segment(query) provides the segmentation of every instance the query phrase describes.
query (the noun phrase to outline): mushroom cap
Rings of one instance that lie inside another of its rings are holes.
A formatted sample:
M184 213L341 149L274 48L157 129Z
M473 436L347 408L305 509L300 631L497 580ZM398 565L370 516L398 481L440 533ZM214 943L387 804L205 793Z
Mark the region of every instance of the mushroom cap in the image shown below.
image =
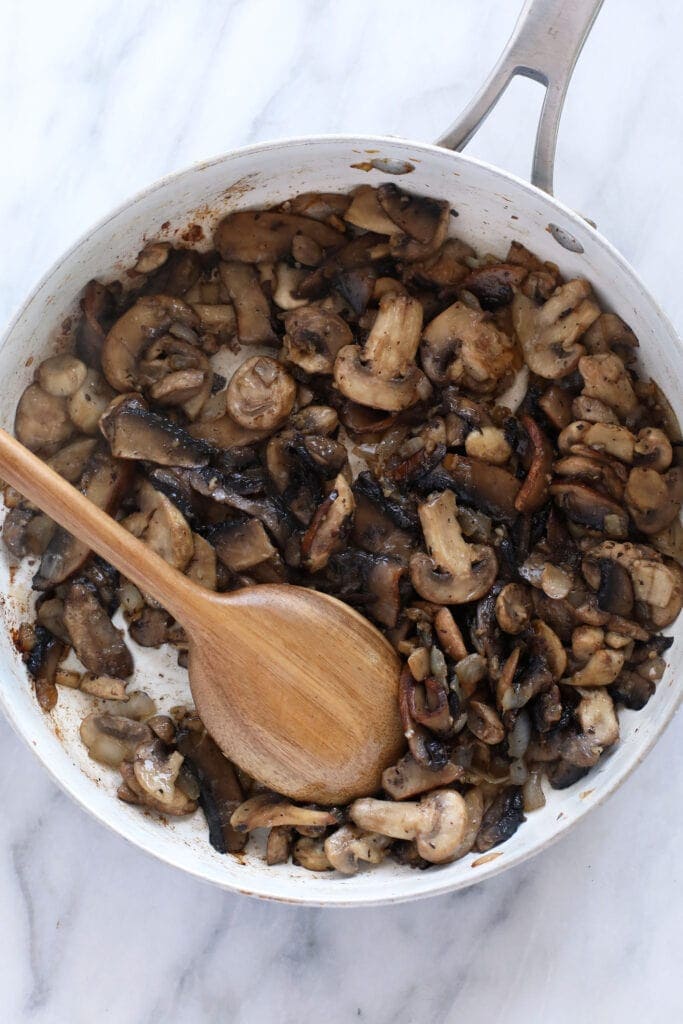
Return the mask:
M229 383L227 391L227 411L239 425L252 430L274 430L286 420L293 408L296 397L296 383L282 364L268 356L255 356L246 360L235 372Z
M110 385L119 392L130 392L138 388L137 362L144 348L154 336L164 333L176 322L191 328L198 326L198 319L191 307L177 297L159 294L141 298L115 322L105 338L101 356L103 372Z
M338 353L334 365L335 383L344 396L361 405L390 412L397 412L414 405L421 397L425 397L429 389L425 387L426 378L420 369L414 364L407 367L403 374L395 379L382 379L375 374L371 364L363 364L361 349L355 345L344 346Z

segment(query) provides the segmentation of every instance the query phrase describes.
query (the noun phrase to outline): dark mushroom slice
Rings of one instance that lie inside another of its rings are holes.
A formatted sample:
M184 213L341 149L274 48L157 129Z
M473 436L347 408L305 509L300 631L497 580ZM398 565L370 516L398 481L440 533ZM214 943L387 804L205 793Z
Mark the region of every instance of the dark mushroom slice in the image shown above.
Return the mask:
M97 675L107 675L122 679L131 675L134 667L133 660L124 640L122 631L115 628L108 614L101 604L93 587L83 580L76 580L69 584L64 597L64 622L77 656L87 669Z
M627 478L625 467L614 460L596 453L588 454L576 454L566 456L554 462L553 469L556 475L587 484L619 502L623 500L624 490Z
M27 669L33 680L37 700L40 707L46 713L52 710L57 703L58 695L55 679L58 667L65 654L67 649L64 643L42 626L38 625L35 630L35 642L29 654L27 661Z
M197 327L198 320L193 310L180 299L170 295L158 294L141 298L114 323L106 336L101 355L103 372L109 384L120 393L134 391L138 386L138 361L143 350L153 338L166 333L177 323L188 328Z
M309 374L332 374L335 359L340 349L353 343L353 335L347 323L337 314L320 306L309 305L285 314L283 320L285 327L283 342L282 356L285 361L294 364Z
M311 523L301 541L302 564L306 570L312 573L320 572L327 564L330 558L343 544L355 506L354 494L344 476L340 473L335 480L331 491L316 511Z
M525 820L522 792L519 787L508 787L503 789L484 813L476 841L476 848L481 854L509 839Z
M2 524L2 537L4 545L13 556L18 559L28 556L43 555L53 536L57 525L44 514L31 509L17 507L9 510L6 515Z
M203 271L202 260L199 253L191 249L170 247L166 252L166 257L149 276L142 290L147 295L167 294L177 296L183 296L196 285ZM153 262L154 256L149 252L149 262ZM157 261L161 251L157 249Z
M15 415L14 432L19 441L32 451L51 455L68 440L74 432L74 426L68 414L67 399L50 394L38 384L31 384L24 391L19 401Z
M599 608L610 613L629 618L633 612L634 598L633 588L630 575L626 567L614 559L606 558L596 560L600 578L596 596Z
M638 672L625 668L608 688L609 693L614 701L631 710L640 710L646 705L656 688L655 682L646 678Z
M227 523L218 528L212 535L212 540L218 559L234 573L244 573L263 563L277 559L278 553L269 538L261 522L257 519L248 519L243 523Z
M278 346L279 340L273 329L269 305L256 273L253 268L242 263L227 262L220 265L221 279L234 305L239 341L245 345L255 345Z
M205 467L209 460L209 449L206 443L192 437L184 430L165 417L150 410L141 395L134 393L119 396L112 402L100 421L101 430L116 458L131 460L143 460L166 466L185 467Z
M459 604L479 599L489 591L496 577L498 565L494 550L488 545L469 545L463 537L457 517L457 506L453 491L444 491L421 504L418 509L428 554L417 552L410 559L410 574L413 585L422 598L437 604Z
M294 528L293 520L283 502L278 498L255 498L241 494L231 483L229 475L209 467L187 471L187 479L191 487L198 493L219 504L226 505L235 510L260 520L275 539L280 547L284 548Z
M406 566L395 559L352 549L347 549L330 558L324 578L317 584L320 589L333 594L348 603L353 605L377 623L391 629L397 625L403 602L403 584L406 574Z
M513 368L515 349L511 338L497 327L488 314L472 309L461 302L456 302L440 313L425 328L420 348L420 358L424 371L431 381L439 385L455 384L483 394L495 391L509 376Z
M149 648L157 648L168 640L170 626L172 621L170 616L163 609L146 606L133 620L129 626L130 637L141 646Z
M293 239L297 235L303 235L313 240L324 250L337 248L343 244L345 235L315 218L285 212L249 210L231 213L221 221L215 231L214 242L223 260L250 263L270 263L290 257Z
M101 354L106 334L113 322L115 315L116 298L112 289L95 280L90 280L85 288L80 303L82 314L76 333L76 353L85 363L94 368L99 369L101 364Z
M296 383L281 363L267 356L255 356L248 359L239 366L230 380L227 391L227 409L230 416L241 426L250 430L273 431L283 424L292 410L296 397Z
M640 468L648 468L662 473L669 469L673 460L673 450L671 442L663 430L653 427L646 427L639 431L634 449L633 465Z
M360 473L353 485L356 508L351 537L354 543L366 551L394 558L406 564L416 545L415 531L417 524L417 518L412 511L404 508L399 502L395 502L385 496L382 489L368 471Z
M510 525L516 520L518 513L515 503L521 488L520 482L508 470L473 459L450 453L443 459L443 466L450 478L450 484L461 502L479 509L496 520Z
M343 193L308 192L299 194L281 204L281 209L285 212L328 223L343 216L350 202L350 195Z
M528 274L528 270L522 266L510 263L501 263L481 266L470 272L460 284L463 288L475 295L483 310L491 312L511 303L514 295L514 290L519 287Z
M199 722L194 722L191 728L181 725L176 741L177 750L185 757L185 763L196 778L199 785L199 804L205 815L209 829L209 842L220 853L235 853L244 849L249 835L236 831L230 824L231 816L243 800L244 796L234 768Z
M528 435L531 445L531 457L526 476L515 500L515 507L519 512L532 513L538 511L548 499L553 465L553 450L549 440L535 421L529 415L522 415L521 422Z
M551 484L550 492L557 505L572 522L600 531L610 538L623 540L628 534L628 515L620 505L596 491L576 483L556 483Z
M391 412L405 409L428 395L431 389L426 378L414 361L419 344L422 321L422 306L417 300L407 296L391 293L381 298L379 313L362 349L355 345L346 345L338 351L334 366L334 377L337 387L345 397L359 404Z
M414 195L398 188L393 182L386 182L377 188L377 197L381 207L398 229L390 238L390 248L392 256L396 259L409 261L423 259L436 251L446 239L450 216L450 207L448 202Z
M130 482L131 470L127 464L111 457L106 452L96 451L87 463L79 485L79 490L100 509L111 514L115 511ZM50 589L62 582L82 567L91 552L85 544L61 527L57 526L43 554L39 568L33 580L33 588L41 591Z

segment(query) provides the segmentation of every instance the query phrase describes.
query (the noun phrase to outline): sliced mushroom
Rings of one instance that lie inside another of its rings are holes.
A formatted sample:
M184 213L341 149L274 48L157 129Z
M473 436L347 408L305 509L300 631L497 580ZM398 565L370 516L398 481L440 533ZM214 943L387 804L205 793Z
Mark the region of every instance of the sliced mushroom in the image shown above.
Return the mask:
M577 454L566 456L554 462L553 469L558 476L570 478L575 481L580 481L600 490L618 502L622 501L627 477L625 468L620 464L596 452L589 455Z
M193 551L192 557L186 568L186 575L200 585L209 590L215 591L217 587L216 553L214 546L198 534L192 533Z
M309 305L286 314L283 319L285 326L285 334L283 340L282 356L285 361L297 365L307 373L316 374L332 374L336 357L341 348L353 344L353 335L347 323L337 314L320 306Z
M603 749L612 745L619 740L619 726L612 698L605 689L592 689L585 690L579 689L581 699L576 709L576 716L583 733Z
M79 485L79 490L100 509L111 514L116 508L130 481L130 467L110 457L106 453L96 451L87 463ZM37 590L47 590L62 582L83 566L90 552L88 546L62 528L57 526L43 554L39 568L33 580L33 587Z
M246 263L266 263L288 258L294 237L300 234L312 239L323 249L335 249L344 243L344 234L312 217L283 212L247 210L231 213L219 223L214 236L215 245L224 260L237 260Z
M638 400L632 386L630 377L621 359L612 352L602 354L585 356L579 360L578 368L584 382L583 394L589 397L603 402L613 409L620 419L625 419L634 414L638 407Z
M638 340L631 329L617 315L610 313L602 313L587 331L584 340L585 346L590 355L610 354L614 352L627 364L633 361L635 348L639 345Z
M559 287L545 303L539 307L521 292L516 292L512 305L512 314L515 330L522 346L526 362L534 374L547 379L560 379L574 371L585 352L585 347L577 341L600 315L599 307L591 298L591 288L586 280L575 279Z
M183 756L177 751L170 752L157 737L138 746L134 755L132 766L126 766L125 761L120 767L125 782L142 804L159 813L180 816L191 814L197 809L197 803L189 797L177 783L180 770L183 764Z
M225 524L213 537L216 553L219 559L234 573L246 572L263 563L277 557L277 550L272 544L261 522L254 517L243 523Z
M486 545L470 545L464 540L458 520L455 496L450 490L432 497L418 507L428 555L420 552L413 555L410 561L410 574L413 585L422 598L438 604L459 604L478 599L488 592L495 579L497 571L497 560L493 548Z
M634 466L641 468L648 468L662 473L669 469L673 460L673 451L671 443L664 431L658 428L646 427L639 431L634 448L634 455L633 460Z
M207 819L211 844L219 853L238 852L244 848L247 837L231 827L230 818L243 799L243 793L234 768L198 721L193 723L182 722L177 738L177 749L185 758L185 763L197 779L199 786L199 803ZM192 728L192 723L198 727Z
M53 395L44 390L39 384L31 384L24 391L19 401L15 415L14 432L19 441L32 451L40 451L47 455L54 453L74 433L74 427L67 410L67 399Z
M133 673L133 660L124 640L122 631L114 627L108 614L99 601L93 588L86 581L74 581L68 586L64 599L64 623L78 658L86 668L96 675L112 676L123 680Z
M469 655L463 639L462 634L453 617L452 613L446 607L441 607L435 612L433 621L435 630L440 644L444 652L454 661L459 662Z
M417 300L407 296L390 293L381 300L378 315L363 348L353 345L344 346L338 352L334 366L335 383L344 396L361 405L388 411L397 411L407 408L428 395L430 389L427 380L414 361L419 342L422 323L422 306Z
M485 425L468 433L465 442L465 448L467 455L493 465L504 465L510 458L512 450L503 430L497 427Z
M528 274L528 270L524 267L510 263L499 263L490 265L484 265L471 271L462 282L462 287L476 296L483 310L491 312L510 304L513 298L515 288L519 287Z
M42 712L49 712L55 707L58 697L56 686L56 676L59 664L65 655L66 649L64 643L42 626L38 626L35 630L35 639L27 660L27 669L33 680L37 700Z
M20 559L27 556L43 555L53 536L57 525L46 516L31 509L17 507L9 510L6 515L2 524L2 538L6 548L15 558Z
M390 236L390 251L394 258L410 261L424 259L436 251L445 242L450 216L450 207L447 202L410 194L400 189L392 182L386 182L377 188L377 194L380 205L399 230Z
M95 675L92 673L87 673L81 678L79 686L82 691L91 695L102 699L116 702L121 701L125 701L129 698L126 692L126 684L125 680L103 675Z
M459 500L480 510L498 521L510 524L514 522L518 514L515 504L521 487L520 481L509 471L480 461L449 453L443 460L443 466L450 476L448 484L455 492Z
M500 792L489 806L483 815L476 842L476 849L482 854L510 838L524 820L522 792L518 787L508 787Z
M574 419L597 423L599 422L613 424L618 424L619 420L615 412L606 404L600 400L583 395L580 395L573 399L571 406L572 415L569 419ZM562 424L562 428L568 426L569 422Z
M453 383L483 394L495 391L506 379L512 370L514 362L514 345L510 338L495 326L488 315L472 309L461 302L456 302L438 315L426 327L420 347L420 358L425 373L434 383L442 385Z
M381 863L391 841L388 837L375 833L364 832L360 829L352 825L345 825L327 837L324 843L324 849L327 859L332 867L341 873L347 875L352 875L357 873L361 862L372 864Z
M207 356L195 345L170 333L162 335L149 343L138 363L138 381L146 390L152 400L164 406L180 406L191 421L199 415L211 395L213 375Z
M556 385L551 385L540 398L538 404L552 425L558 430L565 429L574 418L589 418L573 412L572 392Z
M519 512L532 513L537 511L547 502L552 477L553 457L553 449L547 437L535 421L529 415L522 415L521 422L531 442L531 456L525 479L515 499L515 507Z
M80 736L90 755L95 761L117 768L123 761L132 761L138 746L152 741L153 735L148 725L121 715L113 715L107 712L94 712L83 719L80 728Z
M554 680L559 680L564 674L567 664L567 657L560 638L544 620L536 619L530 623L530 630L532 638L532 647L535 653L541 657L549 669Z
M354 190L350 204L344 214L344 220L362 230L390 236L397 233L397 225L385 211L379 201L377 190L370 185L362 185Z
M117 458L135 460L144 459L161 465L187 467L205 466L209 459L207 446L161 415L150 411L141 395L134 393L120 396L112 402L100 420L100 427L110 446L112 452Z
M596 491L575 483L556 483L550 486L550 493L558 506L572 522L603 532L607 536L614 539L622 539L628 535L628 515L620 505Z
M85 287L80 304L83 313L76 332L76 351L79 357L90 366L98 368L105 336L114 316L115 298L114 289L105 286L95 280L91 280Z
M326 566L332 554L339 548L350 525L350 519L355 507L354 495L344 476L340 473L335 479L332 490L317 510L310 525L301 541L302 564L312 573L318 572Z
M463 769L450 761L442 767L436 770L421 765L413 757L411 753L407 753L395 765L385 769L382 775L382 789L394 800L405 800L436 788L446 786L460 778L463 773Z
M443 863L452 859L464 836L468 820L468 809L461 795L453 790L434 790L417 803L404 802L396 803L367 798L358 799L351 804L349 811L352 821L362 829L399 839L416 840L418 852L426 860L432 863Z
M102 368L109 384L120 393L134 391L138 386L138 360L145 346L155 337L166 333L175 322L191 328L197 327L197 317L191 308L181 300L169 295L157 294L140 298L130 309L119 318L107 334L102 351Z
M496 745L502 742L505 737L506 732L500 717L495 709L481 701L470 700L467 710L467 724L470 731L477 739L488 745Z
M293 863L311 871L322 871L333 870L332 866L327 858L324 847L324 840L320 838L301 837L295 843L292 850Z
M77 483L81 478L88 462L94 452L98 439L90 437L80 437L68 443L46 461L51 468L70 483Z
M233 813L231 820L232 827L242 833L258 828L286 825L298 827L325 827L339 824L338 815L330 811L298 806L270 793L260 793L241 804Z
M683 473L680 467L675 467L663 475L652 469L634 468L630 472L624 495L629 514L640 531L646 534L655 534L660 532L678 517L683 496Z
M573 686L587 688L606 686L610 684L616 679L624 665L624 656L622 652L609 649L600 649L590 656L586 664L569 677L565 681Z
M501 629L508 634L517 635L523 632L533 615L533 603L528 588L521 584L515 583L505 585L496 598L495 611L497 622Z
M258 345L277 346L279 342L271 323L270 308L256 273L253 268L242 263L226 262L220 265L221 279L234 306L239 340L243 345Z
M81 360L68 353L63 353L48 358L41 363L37 372L37 381L43 390L56 397L70 397L83 383L87 374L87 367Z
M138 489L138 505L144 520L144 528L138 536L166 561L175 568L181 571L186 569L194 554L194 543L190 527L179 509L163 494L152 486L147 480L142 480Z
M254 356L242 363L234 373L229 383L227 393L227 409L233 420L249 430L268 431L277 429L288 417L293 407L296 397L296 383L283 366L275 360L264 356Z

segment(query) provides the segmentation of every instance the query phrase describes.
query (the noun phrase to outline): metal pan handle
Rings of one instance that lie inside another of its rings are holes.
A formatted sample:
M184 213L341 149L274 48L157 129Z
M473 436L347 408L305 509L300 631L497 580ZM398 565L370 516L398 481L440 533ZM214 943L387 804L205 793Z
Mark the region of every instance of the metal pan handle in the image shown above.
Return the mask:
M437 141L440 146L459 151L466 146L494 107L514 76L521 75L532 79L547 87L537 130L531 177L532 183L552 195L554 162L559 122L568 85L578 57L604 0L526 0L514 30L502 54L482 88L447 132Z

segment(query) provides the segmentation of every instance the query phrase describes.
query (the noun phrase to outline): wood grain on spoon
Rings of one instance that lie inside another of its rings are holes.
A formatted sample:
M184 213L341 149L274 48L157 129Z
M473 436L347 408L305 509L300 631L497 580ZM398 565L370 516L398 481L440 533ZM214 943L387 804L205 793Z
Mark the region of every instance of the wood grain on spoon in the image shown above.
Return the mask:
M284 585L261 585L222 595L203 589L180 573L91 502L5 431L0 430L0 475L65 528L76 535L144 591L153 595L182 625L189 636L189 681L197 709L206 727L226 755L256 779L280 793L297 799L327 804L342 803L379 789L382 770L399 758L404 742L397 705L398 657L383 635L358 613L336 599L309 589Z

